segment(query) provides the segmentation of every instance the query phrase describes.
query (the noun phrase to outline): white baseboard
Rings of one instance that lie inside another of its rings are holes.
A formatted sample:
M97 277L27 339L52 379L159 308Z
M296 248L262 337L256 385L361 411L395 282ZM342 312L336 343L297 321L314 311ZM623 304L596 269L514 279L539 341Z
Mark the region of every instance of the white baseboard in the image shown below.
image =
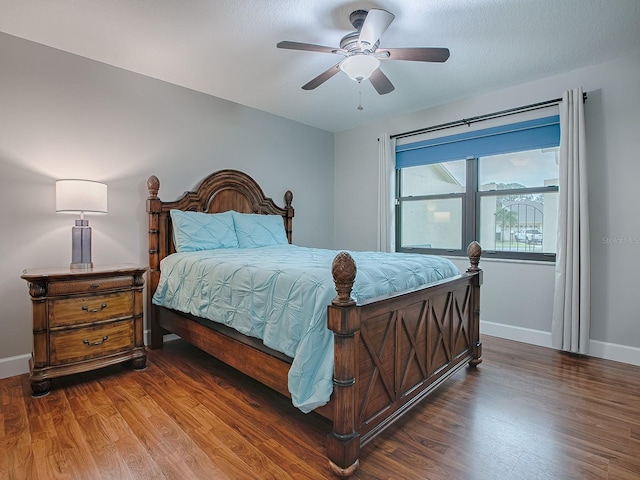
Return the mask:
M484 321L480 321L480 333L497 337L521 342L549 348L552 348L551 339L551 333L542 331L507 325Z
M179 339L180 337L174 334L169 334L164 336L163 340L164 342ZM145 329L144 333L145 345L150 345L150 331Z
M609 343L600 341L590 340L590 348L589 355L596 357L634 365L640 366L640 348Z
M503 338L544 347L551 348L551 333L547 332L484 321L481 321L480 329L482 334ZM591 340L589 356L640 366L640 348ZM4 358L0 358L0 379L22 374L29 373L28 361L31 356L30 353L16 356ZM169 341L181 338L174 334L164 336L164 341ZM149 332L147 329L144 333L146 344L149 345Z
M0 358L0 378L7 378L13 376L24 374L29 372L29 366L28 362L31 357L31 354L25 354L16 356L4 358Z
M547 332L484 321L481 321L480 330L482 334L513 340L544 347L552 348L551 332ZM589 356L630 364L640 366L640 348L616 344L593 340L589 341Z

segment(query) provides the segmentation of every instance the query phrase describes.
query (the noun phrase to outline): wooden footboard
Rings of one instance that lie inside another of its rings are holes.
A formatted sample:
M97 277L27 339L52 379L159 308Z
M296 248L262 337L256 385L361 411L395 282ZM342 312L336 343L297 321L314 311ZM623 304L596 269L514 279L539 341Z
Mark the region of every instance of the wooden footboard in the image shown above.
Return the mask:
M399 293L380 297L356 304L350 296L357 267L348 252L339 253L332 268L337 294L328 309L328 328L334 332L334 390L330 403L315 411L333 420L333 428L328 437L327 450L331 470L337 476L348 477L358 468L360 448L467 363L474 366L481 362L481 346L479 338L479 310L482 273L478 266L481 253L481 247L475 241L469 247L470 267L460 276ZM148 179L149 246L148 323L151 333L151 348L161 348L164 334L172 332L235 368L288 397L287 382L291 359L266 347L259 341L201 319L154 305L151 301L160 277L160 261L174 251L170 213L173 208L211 213L232 210L241 212L281 215L290 244L292 239L292 192L285 192L285 208L277 207L250 176L234 170L223 170L206 177L195 192L188 192L175 202L163 202L158 198L159 182L155 175Z
M467 249L472 263L467 272L459 277L425 287L356 304L350 295L356 272L356 264L347 252L340 253L334 261L333 272L338 294L328 309L328 326L334 333L335 355L333 405L333 430L328 439L327 451L332 471L338 476L347 477L357 469L360 448L467 363L474 367L481 362L481 344L479 338L479 307L482 273L478 266L482 248L474 241Z

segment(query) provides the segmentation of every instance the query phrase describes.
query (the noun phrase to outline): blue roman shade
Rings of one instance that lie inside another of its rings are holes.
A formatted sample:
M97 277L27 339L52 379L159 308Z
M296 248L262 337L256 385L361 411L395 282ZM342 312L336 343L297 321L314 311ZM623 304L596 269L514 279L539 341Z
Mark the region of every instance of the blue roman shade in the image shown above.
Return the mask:
M559 115L547 117L453 135L396 146L396 169L463 159L470 157L481 157L543 148L558 147L560 140Z

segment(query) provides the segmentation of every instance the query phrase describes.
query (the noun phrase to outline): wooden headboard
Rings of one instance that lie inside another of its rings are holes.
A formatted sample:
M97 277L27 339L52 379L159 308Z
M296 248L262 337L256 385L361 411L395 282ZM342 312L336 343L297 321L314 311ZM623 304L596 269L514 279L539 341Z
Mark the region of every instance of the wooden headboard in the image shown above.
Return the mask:
M213 173L207 177L192 191L185 192L178 200L170 202L162 202L158 196L161 181L155 176L151 176L147 182L149 194L147 201L147 211L149 215L149 267L148 298L152 296L158 285L160 274L160 261L175 250L170 213L171 209L212 213L219 213L232 210L242 213L249 213L279 215L283 217L284 227L289 243L292 243L292 220L295 211L291 205L293 197L292 191L287 191L284 196L285 208L278 207L271 198L265 196L260 186L248 174L232 169L225 169Z

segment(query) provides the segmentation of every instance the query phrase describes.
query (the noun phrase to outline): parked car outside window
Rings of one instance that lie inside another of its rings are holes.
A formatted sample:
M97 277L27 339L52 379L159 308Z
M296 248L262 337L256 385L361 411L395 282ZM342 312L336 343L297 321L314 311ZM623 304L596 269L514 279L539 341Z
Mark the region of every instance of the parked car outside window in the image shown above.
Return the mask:
M527 229L516 232L515 237L516 241L525 243L530 244L542 244L542 234L539 230L535 229Z

